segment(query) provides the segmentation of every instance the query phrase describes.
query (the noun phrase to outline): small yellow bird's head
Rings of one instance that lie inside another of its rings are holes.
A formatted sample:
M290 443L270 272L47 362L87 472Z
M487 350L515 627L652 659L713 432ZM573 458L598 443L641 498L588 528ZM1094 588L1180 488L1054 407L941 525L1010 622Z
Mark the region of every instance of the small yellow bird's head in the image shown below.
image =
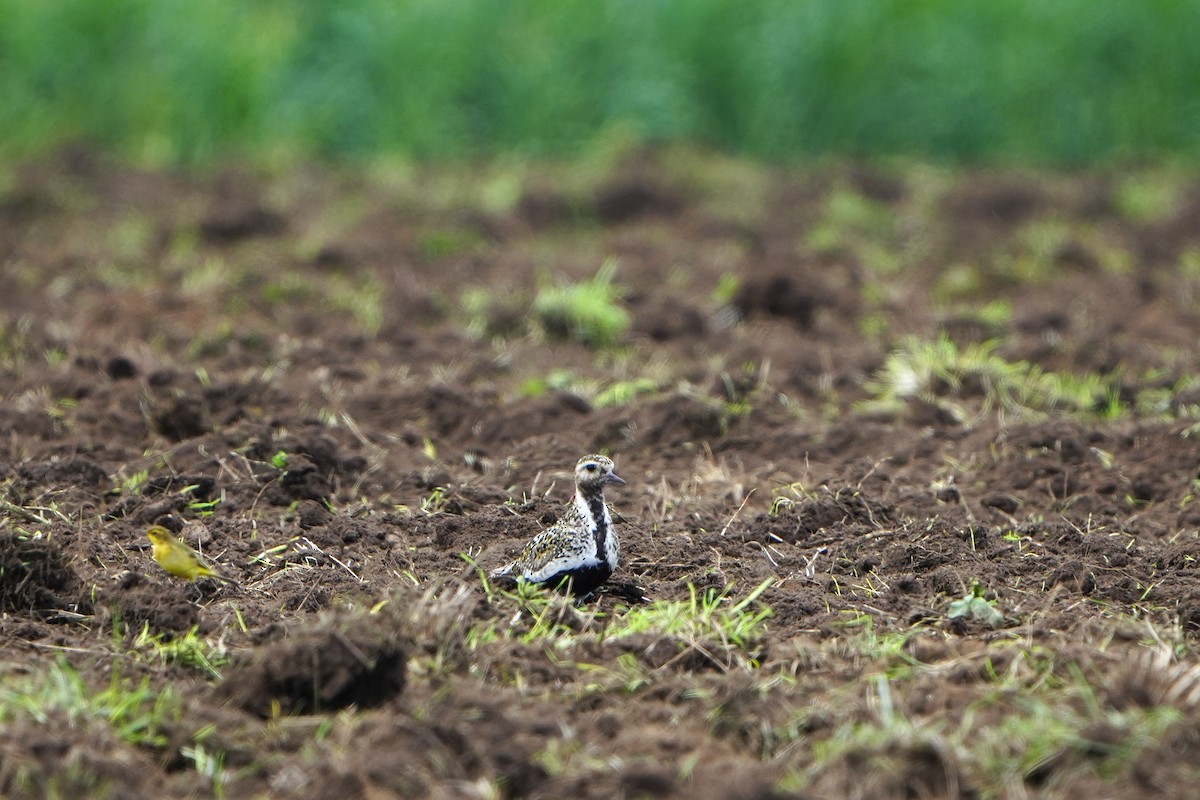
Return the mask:
M146 533L151 542L155 545L160 546L164 546L168 545L174 540L174 536L166 528L156 525L149 528Z

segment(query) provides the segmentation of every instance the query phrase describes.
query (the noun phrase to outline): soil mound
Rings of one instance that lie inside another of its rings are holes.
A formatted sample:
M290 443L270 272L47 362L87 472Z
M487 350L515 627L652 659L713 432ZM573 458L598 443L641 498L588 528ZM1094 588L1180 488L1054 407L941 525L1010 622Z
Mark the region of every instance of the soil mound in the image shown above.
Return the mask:
M249 664L232 670L218 689L218 695L236 706L263 718L276 714L319 713L356 705L361 708L379 706L397 697L404 688L408 649L389 616L359 616L335 614L296 634L262 649Z
M62 551L54 541L24 539L13 533L0 533L0 610L27 611L35 609L63 609L75 603L80 580L74 570L67 564Z

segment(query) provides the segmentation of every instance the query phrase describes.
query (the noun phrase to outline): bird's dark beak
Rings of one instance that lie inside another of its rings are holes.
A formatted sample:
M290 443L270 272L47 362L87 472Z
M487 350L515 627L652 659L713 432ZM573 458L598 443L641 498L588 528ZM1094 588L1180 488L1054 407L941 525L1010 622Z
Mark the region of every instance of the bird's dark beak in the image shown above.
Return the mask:
M609 473L605 481L609 483L614 483L620 485L625 485L627 482L614 473Z

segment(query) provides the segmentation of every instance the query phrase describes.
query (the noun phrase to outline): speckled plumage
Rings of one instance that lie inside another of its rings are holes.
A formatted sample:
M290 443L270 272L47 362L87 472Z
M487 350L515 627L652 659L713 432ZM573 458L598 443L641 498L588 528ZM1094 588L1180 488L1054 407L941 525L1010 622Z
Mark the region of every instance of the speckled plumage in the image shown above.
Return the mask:
M587 597L609 578L619 563L619 542L603 493L606 483L625 484L613 471L615 465L608 457L588 454L577 462L575 473L576 493L555 524L532 539L515 561L492 572L493 577L511 577L555 587L564 586L569 579L569 591L581 598Z

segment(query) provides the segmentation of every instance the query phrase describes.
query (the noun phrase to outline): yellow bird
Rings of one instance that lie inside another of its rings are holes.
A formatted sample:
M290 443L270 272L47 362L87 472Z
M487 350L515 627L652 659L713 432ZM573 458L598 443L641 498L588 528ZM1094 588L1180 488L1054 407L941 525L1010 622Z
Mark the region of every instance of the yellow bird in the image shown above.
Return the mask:
M210 577L218 580L237 585L236 581L217 572L203 563L200 555L174 536L165 527L155 525L147 529L147 535L152 544L152 556L157 563L170 574L193 582L202 577Z

